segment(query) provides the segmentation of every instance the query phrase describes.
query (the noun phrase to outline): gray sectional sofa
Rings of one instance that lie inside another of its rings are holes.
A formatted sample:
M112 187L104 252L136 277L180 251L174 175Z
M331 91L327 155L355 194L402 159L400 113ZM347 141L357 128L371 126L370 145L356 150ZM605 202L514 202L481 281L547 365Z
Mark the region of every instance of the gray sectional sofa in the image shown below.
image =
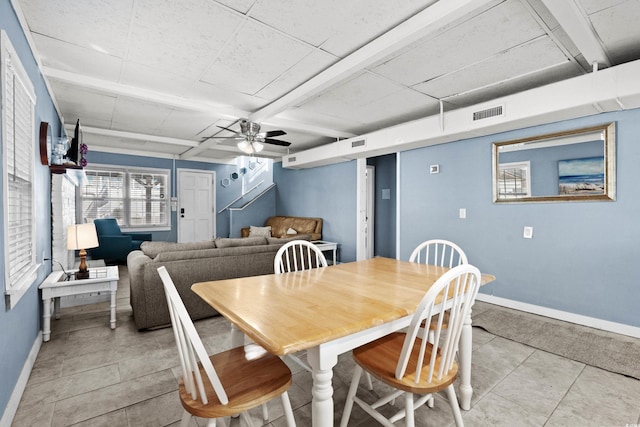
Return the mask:
M130 252L127 261L130 283L130 300L136 326L139 330L167 326L171 323L162 282L156 270L161 266L166 267L182 298L191 317L195 320L219 314L190 290L192 284L198 282L270 274L274 273L273 264L276 251L288 240L268 237L249 237L251 238L226 239L189 243L153 242L144 242L139 250ZM309 236L296 236L296 239L309 239Z

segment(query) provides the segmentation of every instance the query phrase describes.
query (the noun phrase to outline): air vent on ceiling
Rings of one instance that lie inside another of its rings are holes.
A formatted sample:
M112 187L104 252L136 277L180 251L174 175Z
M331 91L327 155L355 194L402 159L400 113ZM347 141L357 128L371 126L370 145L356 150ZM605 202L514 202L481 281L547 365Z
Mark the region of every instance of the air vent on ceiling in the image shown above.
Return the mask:
M351 147L354 148L358 147L362 147L366 145L366 139L358 139L360 140L355 140L351 142Z
M290 157L288 158L288 162L294 162L296 161L296 157L294 156L295 157Z
M473 121L477 121L480 120L504 115L503 105L497 106L478 111L473 112Z

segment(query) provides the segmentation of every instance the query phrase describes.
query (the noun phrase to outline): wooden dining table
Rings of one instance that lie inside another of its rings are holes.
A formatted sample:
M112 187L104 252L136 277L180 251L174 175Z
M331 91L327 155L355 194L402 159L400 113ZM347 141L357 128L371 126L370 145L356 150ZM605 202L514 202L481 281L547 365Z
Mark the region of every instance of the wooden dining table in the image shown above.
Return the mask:
M304 271L195 283L191 289L234 325L233 345L244 345L244 334L271 353L281 356L307 349L307 359L313 370L312 405L313 426L333 426L334 410L333 406L332 369L337 364L338 356L357 347L408 326L412 316L425 293L448 268L378 257L371 259ZM469 409L473 390L470 383L471 365L471 317L465 321L459 348L460 376L460 404L463 409ZM482 285L496 279L492 275L482 274Z

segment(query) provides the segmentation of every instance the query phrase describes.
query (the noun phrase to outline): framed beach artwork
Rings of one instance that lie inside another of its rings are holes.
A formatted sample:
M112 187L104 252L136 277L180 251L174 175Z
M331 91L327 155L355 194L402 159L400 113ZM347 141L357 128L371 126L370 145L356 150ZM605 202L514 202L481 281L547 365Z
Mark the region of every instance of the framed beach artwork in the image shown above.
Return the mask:
M601 194L605 194L605 160L603 156L563 160L558 161L559 189L559 194L564 195Z

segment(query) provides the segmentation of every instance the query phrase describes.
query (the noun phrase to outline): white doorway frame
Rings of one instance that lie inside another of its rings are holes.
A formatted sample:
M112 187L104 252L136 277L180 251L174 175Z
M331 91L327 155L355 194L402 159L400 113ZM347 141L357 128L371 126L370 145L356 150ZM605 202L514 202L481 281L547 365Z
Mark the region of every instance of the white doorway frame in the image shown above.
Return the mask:
M177 224L177 241L181 243L180 218L180 206L181 202L180 197L180 174L184 172L191 173L201 173L210 175L211 195L212 193L211 206L211 214L210 219L213 238L215 238L217 234L216 227L217 222L216 199L216 188L215 184L216 180L216 175L215 171L184 168L177 168L176 171L177 186L176 184L177 206L176 214Z

